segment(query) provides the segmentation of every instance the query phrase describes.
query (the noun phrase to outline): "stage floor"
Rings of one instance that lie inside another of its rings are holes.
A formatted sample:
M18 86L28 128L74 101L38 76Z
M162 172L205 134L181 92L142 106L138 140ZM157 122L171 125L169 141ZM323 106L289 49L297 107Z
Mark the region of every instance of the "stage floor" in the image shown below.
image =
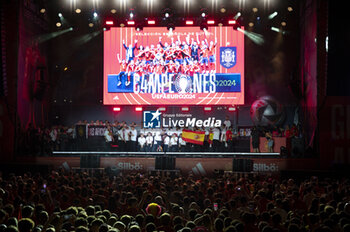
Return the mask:
M72 152L69 154L64 154L60 153L49 157L17 157L15 162L36 165L47 165L56 168L63 167L72 169L81 167L81 160L88 158L95 168L108 168L121 171L138 171L143 172L156 170L155 162L157 157L167 156L170 157L175 157L175 169L186 174L190 173L203 175L212 173L218 170L225 171L238 171L233 169L233 159L248 159L253 161L252 168L252 172L265 173L274 173L282 171L305 170L318 170L317 159L311 158L286 158L280 157L278 153L202 153L198 154L188 153L179 153L175 154L171 153L164 154L142 153L144 154L132 153L127 153L105 152L101 153L95 152Z

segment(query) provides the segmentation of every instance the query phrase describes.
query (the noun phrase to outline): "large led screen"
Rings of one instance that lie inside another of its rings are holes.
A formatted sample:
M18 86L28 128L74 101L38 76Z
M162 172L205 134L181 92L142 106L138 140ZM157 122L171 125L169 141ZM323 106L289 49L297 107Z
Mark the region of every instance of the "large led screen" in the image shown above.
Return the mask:
M177 27L172 32L163 27L145 27L141 32L131 27L116 27L104 32L104 93L103 100L105 105L235 105L244 104L244 34L229 27L210 27L204 31L197 27Z

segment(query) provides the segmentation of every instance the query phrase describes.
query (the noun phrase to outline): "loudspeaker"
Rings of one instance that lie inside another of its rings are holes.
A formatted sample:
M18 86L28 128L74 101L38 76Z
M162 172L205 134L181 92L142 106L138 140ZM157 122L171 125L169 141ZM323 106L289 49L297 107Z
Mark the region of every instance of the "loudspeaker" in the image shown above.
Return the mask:
M80 158L80 168L99 168L100 164L100 157L96 155L81 155Z
M175 157L165 156L157 156L155 160L155 169L158 170L174 170L176 162Z
M232 170L238 172L251 172L253 169L253 160L249 159L233 159L233 166Z

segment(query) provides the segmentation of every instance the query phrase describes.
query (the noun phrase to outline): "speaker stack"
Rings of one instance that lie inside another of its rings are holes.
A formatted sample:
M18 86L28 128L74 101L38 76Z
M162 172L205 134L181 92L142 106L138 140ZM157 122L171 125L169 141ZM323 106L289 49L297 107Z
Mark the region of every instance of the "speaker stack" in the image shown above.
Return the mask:
M158 170L175 170L175 167L176 161L175 157L167 156L157 156L155 159L155 169Z
M81 155L80 158L80 168L99 168L100 166L100 157L96 155Z
M231 169L235 172L251 172L253 169L253 160L249 159L233 159L233 169Z

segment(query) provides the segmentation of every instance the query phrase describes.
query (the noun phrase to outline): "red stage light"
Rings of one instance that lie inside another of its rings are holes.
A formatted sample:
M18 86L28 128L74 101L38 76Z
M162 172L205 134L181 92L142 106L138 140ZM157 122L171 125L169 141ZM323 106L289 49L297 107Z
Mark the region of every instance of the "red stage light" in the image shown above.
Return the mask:
M191 20L187 20L186 23L186 25L193 25L195 23Z
M130 25L135 25L135 21L127 21L127 24Z
M235 20L230 20L229 19L228 24L233 25L237 23L237 21Z
M141 107L135 107L135 111L140 112L144 109Z
M204 107L204 111L211 111L212 109L212 107Z
M181 110L183 112L187 112L191 109L188 107L182 107Z
M113 107L113 111L116 112L120 112L121 111L121 107Z
M155 25L155 20L148 20L148 24L151 25Z
M213 20L207 20L207 24L210 25L216 24L215 23L215 21Z
M110 20L108 20L107 22L106 20L106 25L110 25L110 26L114 25L114 22Z

